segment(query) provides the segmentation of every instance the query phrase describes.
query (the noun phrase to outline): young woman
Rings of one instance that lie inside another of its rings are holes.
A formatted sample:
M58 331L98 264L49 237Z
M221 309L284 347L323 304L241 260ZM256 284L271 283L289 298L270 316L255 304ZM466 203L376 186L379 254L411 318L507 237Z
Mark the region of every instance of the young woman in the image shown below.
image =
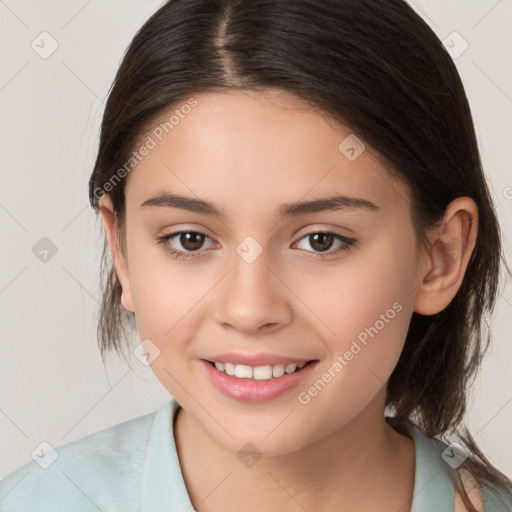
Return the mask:
M142 344L128 348L142 354L173 398L161 410L123 423L58 448L58 458L45 469L33 462L15 471L0 483L0 510L209 511L379 511L383 512L506 511L512 506L512 482L487 460L463 425L468 387L488 344L481 317L492 308L497 294L501 257L500 231L482 169L469 106L456 68L438 38L403 0L170 0L149 19L134 38L119 69L105 109L97 161L90 180L90 199L105 228L103 296L98 328L101 351L122 350L128 328L136 328Z

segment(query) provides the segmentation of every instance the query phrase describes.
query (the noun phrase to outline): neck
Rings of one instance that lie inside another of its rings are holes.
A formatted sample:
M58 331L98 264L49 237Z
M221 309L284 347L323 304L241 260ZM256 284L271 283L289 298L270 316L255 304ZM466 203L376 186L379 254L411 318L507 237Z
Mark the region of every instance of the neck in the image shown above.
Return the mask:
M304 510L350 512L372 510L409 512L414 486L414 442L392 429L384 420L384 390L363 411L344 426L319 440L290 453L276 456L261 456L256 463L243 465L236 454L217 443L200 424L183 409L179 409L174 428L174 432L181 468L192 503L197 512L230 511L289 511Z

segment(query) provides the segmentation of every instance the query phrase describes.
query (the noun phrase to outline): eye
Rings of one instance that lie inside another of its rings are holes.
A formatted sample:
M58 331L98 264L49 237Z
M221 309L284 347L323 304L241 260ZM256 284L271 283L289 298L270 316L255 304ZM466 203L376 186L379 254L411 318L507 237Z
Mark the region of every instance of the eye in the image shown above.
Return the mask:
M323 257L323 253L331 255L350 250L356 244L355 240L336 233L317 231L319 232L310 233L301 238L301 241L307 240L307 244L319 257ZM337 248L330 250L333 246ZM336 241L339 245L335 245ZM310 252L309 249L305 248Z
M211 238L203 232L195 231L179 231L170 234L157 237L157 243L163 246L166 251L170 253L177 259L185 259L205 256L213 242ZM344 236L336 233L319 231L304 235L296 245L300 244L303 240L307 240L309 246L312 250L302 247L298 247L315 254L317 258L331 256L349 250L356 245L356 240ZM207 240L211 242L205 249L204 245ZM330 250L335 246L335 250Z
M199 256L199 254L206 251L200 251L206 240L212 241L210 237L204 233L196 231L180 231L161 236L157 238L157 243L162 245L169 252L179 259L185 259L191 257Z

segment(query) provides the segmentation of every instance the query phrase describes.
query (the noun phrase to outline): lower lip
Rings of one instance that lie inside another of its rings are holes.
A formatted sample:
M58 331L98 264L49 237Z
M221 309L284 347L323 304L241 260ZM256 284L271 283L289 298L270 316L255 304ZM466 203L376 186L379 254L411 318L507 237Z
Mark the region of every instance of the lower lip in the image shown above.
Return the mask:
M310 362L297 372L266 380L258 380L234 377L216 369L211 363L205 360L200 360L212 384L222 393L228 397L236 400L253 403L257 403L271 400L277 398L296 386L307 377L319 361L314 361Z

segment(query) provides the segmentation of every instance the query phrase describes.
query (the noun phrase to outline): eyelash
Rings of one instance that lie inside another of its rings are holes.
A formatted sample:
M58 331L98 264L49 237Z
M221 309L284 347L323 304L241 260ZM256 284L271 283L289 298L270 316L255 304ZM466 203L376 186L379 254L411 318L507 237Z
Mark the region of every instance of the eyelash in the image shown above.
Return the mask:
M204 257L204 251L199 250L187 252L175 249L169 246L168 241L176 236L187 233L198 234L210 238L206 233L195 230L182 230L170 234L157 237L157 244L162 245L166 251L170 253L175 259L184 260L199 257ZM334 251L328 250L324 252L307 251L316 255L315 259L319 259L348 251L357 246L357 241L334 232L326 231L313 231L300 238L299 241L317 234L322 234L331 235L337 240L344 244Z

